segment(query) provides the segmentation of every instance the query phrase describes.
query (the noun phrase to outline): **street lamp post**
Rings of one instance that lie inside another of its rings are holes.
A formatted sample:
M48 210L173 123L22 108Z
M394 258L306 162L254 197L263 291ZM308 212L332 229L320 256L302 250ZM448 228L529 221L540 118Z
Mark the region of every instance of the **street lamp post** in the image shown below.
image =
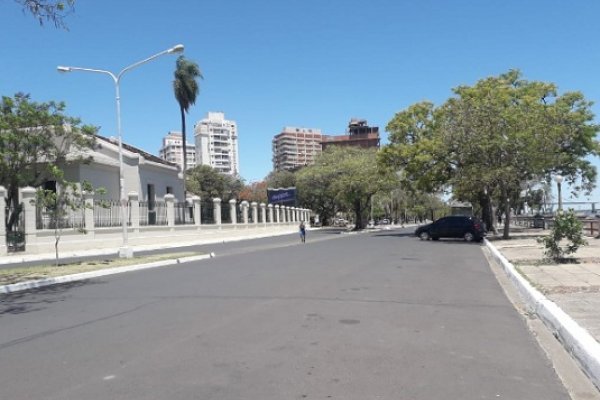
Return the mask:
M119 179L120 205L120 213L122 229L122 245L119 249L119 256L123 258L129 258L133 257L133 251L128 244L128 234L126 212L127 202L127 198L125 194L122 138L121 123L120 100L120 81L122 77L126 72L163 55L168 54L174 54L183 52L184 47L181 43L173 47L151 56L124 68L117 75L107 70L66 66L58 66L57 70L62 73L76 71L91 72L105 74L110 76L115 84L117 125L119 158Z
M558 204L558 212L559 214L562 213L562 201L561 184L563 180L563 176L561 175L555 175L554 179L557 184Z

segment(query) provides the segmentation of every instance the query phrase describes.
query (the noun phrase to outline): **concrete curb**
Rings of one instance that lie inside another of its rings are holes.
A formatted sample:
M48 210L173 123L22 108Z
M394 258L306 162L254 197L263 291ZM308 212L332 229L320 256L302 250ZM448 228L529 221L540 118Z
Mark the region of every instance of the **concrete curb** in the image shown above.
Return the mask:
M141 270L201 260L215 257L214 253L195 256L184 257L170 260L166 260L149 263L104 269L100 270L42 279L38 280L34 280L5 285L0 285L0 294L7 294L59 284L72 282L110 275L121 273Z
M561 342L565 348L578 362L583 370L593 382L596 387L600 388L600 344L583 328L559 307L531 285L499 251L495 246L485 239L485 243L494 258L502 267L509 278L513 283L523 299L528 310L536 314Z

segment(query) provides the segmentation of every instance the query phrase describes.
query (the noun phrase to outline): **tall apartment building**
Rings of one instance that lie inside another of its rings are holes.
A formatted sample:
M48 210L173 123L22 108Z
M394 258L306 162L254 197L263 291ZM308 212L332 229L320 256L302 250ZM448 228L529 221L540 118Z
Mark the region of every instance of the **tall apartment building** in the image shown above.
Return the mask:
M183 170L183 149L182 136L181 132L171 131L162 139L162 145L159 151L159 156L164 160L175 163L180 166L181 170ZM186 146L187 160L186 158L187 169L195 168L196 162L196 150L193 142L187 141Z
M273 165L274 171L291 170L295 170L303 166L312 164L316 156L321 153L321 142L323 138L320 129L288 127L284 127L281 133L275 136L272 141Z
M368 125L366 120L352 118L348 126L348 135L324 136L322 143L322 149L324 150L329 146L352 146L366 148L379 148L380 146L379 128L370 126Z
M197 122L194 128L197 160L197 165L208 165L222 173L236 176L239 175L239 162L238 139L237 125L235 121L226 120L223 112L208 112L207 117Z

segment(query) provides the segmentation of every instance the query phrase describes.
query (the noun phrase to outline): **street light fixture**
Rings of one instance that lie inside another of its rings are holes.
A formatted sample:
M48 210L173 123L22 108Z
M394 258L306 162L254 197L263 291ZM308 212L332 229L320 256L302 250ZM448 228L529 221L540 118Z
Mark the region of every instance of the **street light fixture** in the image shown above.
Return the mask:
M125 195L124 180L123 150L122 145L121 117L120 104L120 90L119 86L121 78L126 72L163 55L168 54L174 54L183 52L184 48L183 44L178 44L172 47L126 67L117 74L115 74L107 70L66 66L57 66L58 72L65 73L75 71L91 72L104 74L108 75L112 78L115 85L118 142L119 156L119 173L120 211L122 230L122 237L123 241L122 245L119 249L119 256L123 258L129 258L133 257L133 249L128 246L128 234L126 213L127 199Z
M563 181L563 176L558 174L556 175L555 175L554 179L557 184L558 204L558 214L562 213L562 200L561 185Z

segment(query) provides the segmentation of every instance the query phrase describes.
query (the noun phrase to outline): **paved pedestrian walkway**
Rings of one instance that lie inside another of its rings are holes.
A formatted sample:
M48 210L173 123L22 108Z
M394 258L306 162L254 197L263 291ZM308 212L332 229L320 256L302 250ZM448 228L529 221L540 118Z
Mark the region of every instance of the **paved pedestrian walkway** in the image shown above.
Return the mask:
M588 245L580 248L574 256L574 263L560 264L552 264L548 261L544 262L544 247L536 239L548 234L549 230L533 229L522 230L517 228L510 240L503 240L498 237L488 237L491 242L517 269L528 281L548 298L553 301L596 339L600 342L600 239L587 238Z
M504 265L505 270L530 308L551 330L580 364L595 385L600 388L600 239L587 237L588 245L580 248L567 263L558 264L548 260L544 254L545 247L536 239L551 233L547 230L517 228L511 231L511 238L506 240L498 236L488 237L488 242L506 259L496 258L504 264L508 261L513 267Z

